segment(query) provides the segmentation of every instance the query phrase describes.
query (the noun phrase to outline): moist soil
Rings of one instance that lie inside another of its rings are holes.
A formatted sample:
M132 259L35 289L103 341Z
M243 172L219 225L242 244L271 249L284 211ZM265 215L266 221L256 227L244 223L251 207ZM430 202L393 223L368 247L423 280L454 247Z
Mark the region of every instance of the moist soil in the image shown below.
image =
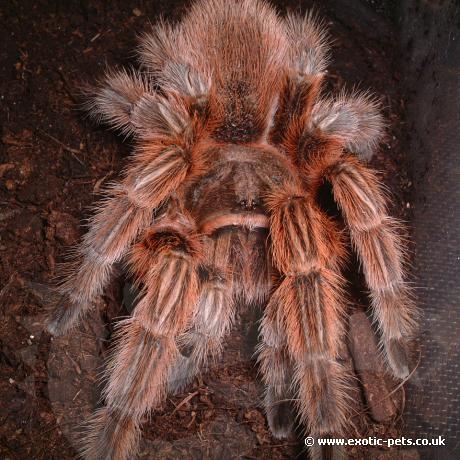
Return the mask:
M90 206L101 197L100 191L109 181L116 180L131 151L131 142L91 123L78 108L78 92L84 82L94 83L108 67L136 65L133 53L139 35L161 17L177 21L186 11L188 3L181 1L45 1L11 1L0 5L0 254L0 459L76 459L75 434L97 404L100 396L100 373L108 349L115 319L129 313L122 305L123 275L118 276L100 302L99 309L85 324L68 336L52 339L43 329L49 286L68 248L78 242L85 230L83 223L91 214ZM307 458L302 433L285 440L274 439L270 434L261 404L263 394L253 357L259 311L242 311L240 324L229 339L222 359L215 363L180 394L171 397L144 424L140 458L275 458ZM370 164L379 170L392 196L391 213L410 222L410 182L403 145L405 100L401 90L397 43L391 2L364 3L327 1L314 5L327 24L334 41L332 60L327 78L327 90L339 91L342 87L369 89L381 99L388 125L388 135ZM378 421L379 400L369 410L369 397L376 388L366 388L366 379L354 388L353 437L376 436L396 436L400 427L399 411ZM394 458L388 450L354 448L350 452L354 458ZM307 1L277 1L281 14L288 9L304 12L314 4ZM400 411L403 392L398 389L390 396ZM365 304L366 298L358 293L355 305ZM387 378L384 385L391 390L396 384ZM355 342L364 343L365 339L356 335Z

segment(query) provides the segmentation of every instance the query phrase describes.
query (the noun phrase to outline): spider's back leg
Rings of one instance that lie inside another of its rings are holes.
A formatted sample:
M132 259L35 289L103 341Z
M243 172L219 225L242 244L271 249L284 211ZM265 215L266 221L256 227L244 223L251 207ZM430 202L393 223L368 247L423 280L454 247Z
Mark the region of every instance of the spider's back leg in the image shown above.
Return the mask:
M385 196L376 175L362 164L356 156L344 154L345 149L353 150L360 158L368 159L383 135L383 119L379 111L377 101L364 92L348 96L343 93L334 99L319 99L311 110L307 107L308 120L297 117L301 122L291 124L292 128L284 142L290 155L301 169L305 184L313 195L325 179L331 183L334 197L350 230L351 240L363 265L364 273L371 294L372 312L381 334L381 345L387 361L395 376L405 378L409 372L404 341L413 334L416 323L416 311L410 297L410 290L404 279L404 266L405 252L398 231L399 222L388 217Z
M405 253L401 239L398 234L398 221L387 216L385 199L381 186L374 173L352 157L344 157L328 169L326 174L332 185L335 198L341 208L350 231L352 242L362 263L364 273L370 292L372 314L379 329L381 346L388 364L397 378L406 378L410 372L405 342L412 336L416 326L417 311L411 298L411 292L406 282L404 265Z

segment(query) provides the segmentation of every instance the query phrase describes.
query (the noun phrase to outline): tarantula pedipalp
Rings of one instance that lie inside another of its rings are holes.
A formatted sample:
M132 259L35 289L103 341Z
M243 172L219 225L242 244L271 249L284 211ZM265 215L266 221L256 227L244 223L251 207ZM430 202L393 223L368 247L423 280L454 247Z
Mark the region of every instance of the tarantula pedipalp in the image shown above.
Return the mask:
M231 4L221 0L202 0L192 6L187 16L176 26L161 23L142 39L140 52L144 73L123 71L109 74L90 102L93 116L136 138L135 154L122 180L109 191L78 250L78 258L59 289L61 300L47 326L52 334L66 333L92 305L93 300L103 291L116 261L126 260L143 294L131 317L119 324L117 344L106 371L105 406L95 413L81 452L87 459L129 459L136 447L141 417L161 402L169 391L177 391L197 374L209 355L217 355L240 304L264 306L258 358L266 389L265 403L270 428L276 437L287 436L293 423L289 400L295 400L301 421L313 436L344 433L347 416L346 389L347 377L338 357L346 323L346 307L341 270L346 249L335 224L318 206L316 198L320 185L328 180L362 266L372 301L372 313L379 330L382 350L394 375L403 379L408 373L403 344L414 328L414 316L403 274L403 253L394 220L387 216L384 194L375 173L361 162L376 146L382 133L382 120L374 101L362 93L329 98L319 95L327 58L326 34L312 15L281 18L265 3L249 0ZM182 346L191 351L186 361L181 354Z

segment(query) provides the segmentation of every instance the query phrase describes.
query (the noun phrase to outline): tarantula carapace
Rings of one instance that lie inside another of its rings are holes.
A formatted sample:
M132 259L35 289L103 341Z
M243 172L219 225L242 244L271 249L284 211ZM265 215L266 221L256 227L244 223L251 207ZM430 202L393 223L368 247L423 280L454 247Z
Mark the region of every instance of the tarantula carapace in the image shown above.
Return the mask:
M52 334L66 333L88 309L109 281L114 263L124 259L143 294L130 318L119 323L117 344L106 370L105 405L94 414L82 451L86 459L131 458L137 444L141 417L160 404L168 392L177 391L192 379L209 357L218 355L240 305L263 306L258 359L266 389L265 404L269 425L274 436L285 437L294 423L289 404L295 400L299 420L312 436L343 433L347 424L347 376L339 356L348 317L341 270L347 250L336 222L317 203L318 189L328 181L365 275L382 350L395 377L408 376L404 342L414 329L414 315L403 273L403 252L395 220L387 216L384 193L375 173L360 161L370 155L381 137L383 123L375 100L362 93L329 97L320 92L328 53L326 32L313 15L280 17L266 4L260 1L200 0L177 26L161 22L142 38L140 49L142 70L111 72L91 99L91 114L136 139L134 156L121 181L111 187L92 220L68 275L59 287L60 300L47 327ZM187 360L180 352L187 348Z

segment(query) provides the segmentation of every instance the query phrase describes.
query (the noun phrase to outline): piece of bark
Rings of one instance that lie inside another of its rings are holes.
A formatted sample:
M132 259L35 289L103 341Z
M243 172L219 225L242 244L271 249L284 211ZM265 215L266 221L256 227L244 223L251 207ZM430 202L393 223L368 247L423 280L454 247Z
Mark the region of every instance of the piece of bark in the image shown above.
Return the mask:
M349 331L350 340L349 343L355 370L360 379L372 419L380 423L389 421L396 415L397 409L392 399L385 380L386 377L381 356L379 352L374 334L369 320L364 312L359 311L352 314L350 318Z

